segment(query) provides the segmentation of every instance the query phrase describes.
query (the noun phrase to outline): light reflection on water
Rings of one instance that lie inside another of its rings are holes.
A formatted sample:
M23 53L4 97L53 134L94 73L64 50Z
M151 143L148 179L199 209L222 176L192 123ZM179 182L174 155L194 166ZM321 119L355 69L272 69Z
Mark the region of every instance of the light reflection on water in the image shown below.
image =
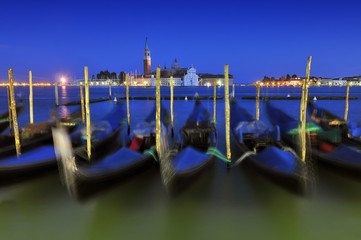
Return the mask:
M0 234L3 239L24 239L24 237L38 239L74 239L198 239L219 239L239 237L261 239L342 239L346 236L360 236L361 210L361 182L321 168L318 177L317 188L313 196L306 198L290 193L266 180L257 173L238 168L227 170L225 163L217 161L214 169L197 180L187 191L175 198L170 198L164 190L157 168L143 172L117 185L100 195L84 203L80 203L69 197L65 188L61 186L57 172L51 172L34 179L0 188ZM34 113L36 122L49 119L49 111L55 107L54 88L34 88ZM131 128L145 117L154 106L154 101L130 100ZM176 100L174 104L175 130L180 129L192 108L194 101ZM217 101L217 128L219 139L219 149L225 154L224 121L224 101ZM58 92L60 103L79 100L79 87L67 87ZM295 117L299 116L299 101L274 101L275 106L282 108ZM300 94L301 88L262 88L262 95L273 95ZM196 90L201 95L213 95L213 88L175 88L175 96L187 95L192 96ZM332 109L334 113L343 116L344 110L344 101L326 101L317 101L321 106ZM310 95L317 93L325 95L344 95L345 88L310 88ZM112 105L111 104L91 104L92 120L102 116ZM360 100L350 101L350 120L361 120ZM154 88L130 89L131 96L154 95ZM107 97L109 88L104 88L91 88L91 98ZM256 91L254 87L236 88L236 97L254 95ZM254 115L255 111L255 100L239 100L239 103ZM0 88L0 112L7 108L6 89ZM71 107L59 106L59 112L62 117L75 110L77 106ZM29 120L27 107L19 117L20 125L24 125ZM124 87L113 88L113 97L125 96ZM213 101L206 99L203 103L213 116ZM350 95L360 97L361 88L351 88ZM20 87L15 90L27 98L27 87ZM162 87L162 96L170 95L168 89ZM217 88L217 92L220 96L224 88ZM169 105L169 100L163 100L163 104Z
M64 118L68 116L70 114L69 109L68 107L64 106L59 106L58 111L58 117L60 118Z
M65 86L61 86L61 91L63 102L64 102L68 101L67 94L67 87Z

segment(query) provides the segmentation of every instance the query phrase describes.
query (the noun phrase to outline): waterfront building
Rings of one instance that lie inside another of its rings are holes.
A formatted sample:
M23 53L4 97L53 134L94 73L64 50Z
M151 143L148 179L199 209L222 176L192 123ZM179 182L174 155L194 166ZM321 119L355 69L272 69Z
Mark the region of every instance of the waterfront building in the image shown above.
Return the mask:
M115 86L119 85L119 80L117 79L89 79L89 85L92 86L108 86L109 84L113 86ZM80 83L84 85L85 85L85 80L83 79L77 79L73 81L73 85L80 85Z
M183 79L180 77L173 77L174 86L176 87L183 86L184 86L183 83ZM161 86L170 86L170 77L162 77L160 78ZM151 86L155 86L156 77L155 73L154 75L151 75Z
M353 86L360 86L361 85L361 81L359 80L350 80L350 85Z
M317 83L318 86L332 86L333 83L333 79L329 78L322 78L318 80Z
M349 81L351 86L360 86L361 82L361 76L355 76L353 77L344 77L343 79L347 81Z
M199 74L199 86L213 86L214 82L216 82L216 84L220 86L224 86L224 80L225 82L224 75L220 75L208 74L209 73L201 74L203 73ZM230 75L229 73L229 85L232 85L233 83L233 75Z
M190 68L181 68L180 64L177 60L177 58L175 58L175 59L171 66L171 69L168 69L166 65L161 70L160 74L161 86L170 86L170 77L173 76L174 86L198 86L198 76L196 73L196 68L192 67ZM152 75L151 85L155 87L155 82L156 72L153 72Z
M347 85L347 81L340 78L338 79L334 79L333 82L333 86L346 86Z
M193 66L187 70L187 74L185 75L183 80L184 82L184 86L198 86L199 84L199 77L196 73L196 70Z
M173 77L173 80L174 86L182 86L183 82L181 78ZM170 86L170 78L161 78L161 85L164 86Z
M284 85L291 86L303 85L302 84L302 79L299 77L295 77L291 78L287 81L285 81Z
M361 81L361 77L346 77L342 78L333 78L335 79L329 78L323 78L318 80L317 85L320 86L347 86L347 83L350 82L350 85L353 86L359 86Z

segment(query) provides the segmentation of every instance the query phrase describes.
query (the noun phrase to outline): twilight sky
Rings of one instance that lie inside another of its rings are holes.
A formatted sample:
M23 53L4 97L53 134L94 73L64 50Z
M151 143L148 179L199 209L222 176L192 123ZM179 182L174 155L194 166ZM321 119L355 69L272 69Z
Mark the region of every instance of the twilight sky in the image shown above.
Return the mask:
M177 1L75 1L62 0L42 1L17 1L3 0L0 6L0 82L8 81L7 68L13 68L15 81L28 81L28 70L32 70L34 82L56 81L63 75L71 79L83 78L83 67L88 65L90 76L108 68L109 72L132 71L143 71L143 55L145 39L147 35L151 54L153 72L158 64L170 66L176 56L182 67L196 66L198 73L223 73L224 64L228 63L236 82L251 82L262 79L264 75L279 77L288 73L304 76L306 70L307 56L312 55L311 76L338 77L361 75L361 3L357 1L272 1L268 0L238 1Z

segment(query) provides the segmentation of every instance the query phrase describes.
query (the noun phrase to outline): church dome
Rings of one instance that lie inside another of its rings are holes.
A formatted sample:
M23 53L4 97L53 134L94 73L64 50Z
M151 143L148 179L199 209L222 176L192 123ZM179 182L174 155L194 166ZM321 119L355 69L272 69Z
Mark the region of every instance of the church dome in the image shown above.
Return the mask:
M180 64L178 63L176 57L175 60L173 64L171 66L172 69L177 69L175 70L180 69Z

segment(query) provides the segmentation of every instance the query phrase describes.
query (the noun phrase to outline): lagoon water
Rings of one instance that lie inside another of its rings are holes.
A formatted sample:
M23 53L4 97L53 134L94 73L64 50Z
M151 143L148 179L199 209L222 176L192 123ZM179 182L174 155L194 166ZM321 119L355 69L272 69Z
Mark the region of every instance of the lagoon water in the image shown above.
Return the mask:
M361 181L320 167L317 172L316 188L311 196L303 197L290 192L270 182L255 172L247 171L239 167L228 170L224 162L218 159L212 173L201 176L193 185L180 195L174 198L169 197L164 189L157 169L148 170L108 189L85 202L80 202L70 197L65 188L61 184L58 173L54 171L21 182L0 186L0 239L7 239L225 239L229 238L264 239L361 239ZM54 87L34 87L34 122L47 121L51 110L55 108ZM144 118L153 106L155 100L130 100L131 127ZM174 100L175 132L183 125L195 101ZM361 87L351 87L349 95L359 99L349 101L349 120L361 122ZM255 100L241 100L241 96L256 96L256 87L238 87L234 90L239 103L255 116ZM217 100L217 125L219 148L225 154L224 119L224 100ZM301 96L301 87L261 88L261 96ZM345 96L346 87L310 87L309 96ZM213 87L183 87L175 89L175 96L192 96L196 91L201 96L213 96ZM59 87L59 104L80 100L79 87ZM283 109L296 118L299 117L300 100L273 100L274 105ZM316 103L340 116L344 116L345 100L321 100ZM26 107L23 113L18 116L20 128L29 121L28 95L28 87L16 87L16 93L22 95ZM155 88L130 88L130 96L155 96ZM89 89L91 98L108 97L108 87L94 87ZM7 97L6 88L0 86L0 113L7 110ZM91 104L92 121L101 116L107 109L99 109L99 103ZM112 87L113 97L125 97L125 87ZM64 115L74 110L75 107L59 106L59 114ZM213 100L204 100L203 103L213 116ZM161 96L169 96L169 88L161 88ZM223 96L224 88L217 88L217 95ZM261 105L261 120L266 120ZM169 104L170 100L163 100L164 104Z

